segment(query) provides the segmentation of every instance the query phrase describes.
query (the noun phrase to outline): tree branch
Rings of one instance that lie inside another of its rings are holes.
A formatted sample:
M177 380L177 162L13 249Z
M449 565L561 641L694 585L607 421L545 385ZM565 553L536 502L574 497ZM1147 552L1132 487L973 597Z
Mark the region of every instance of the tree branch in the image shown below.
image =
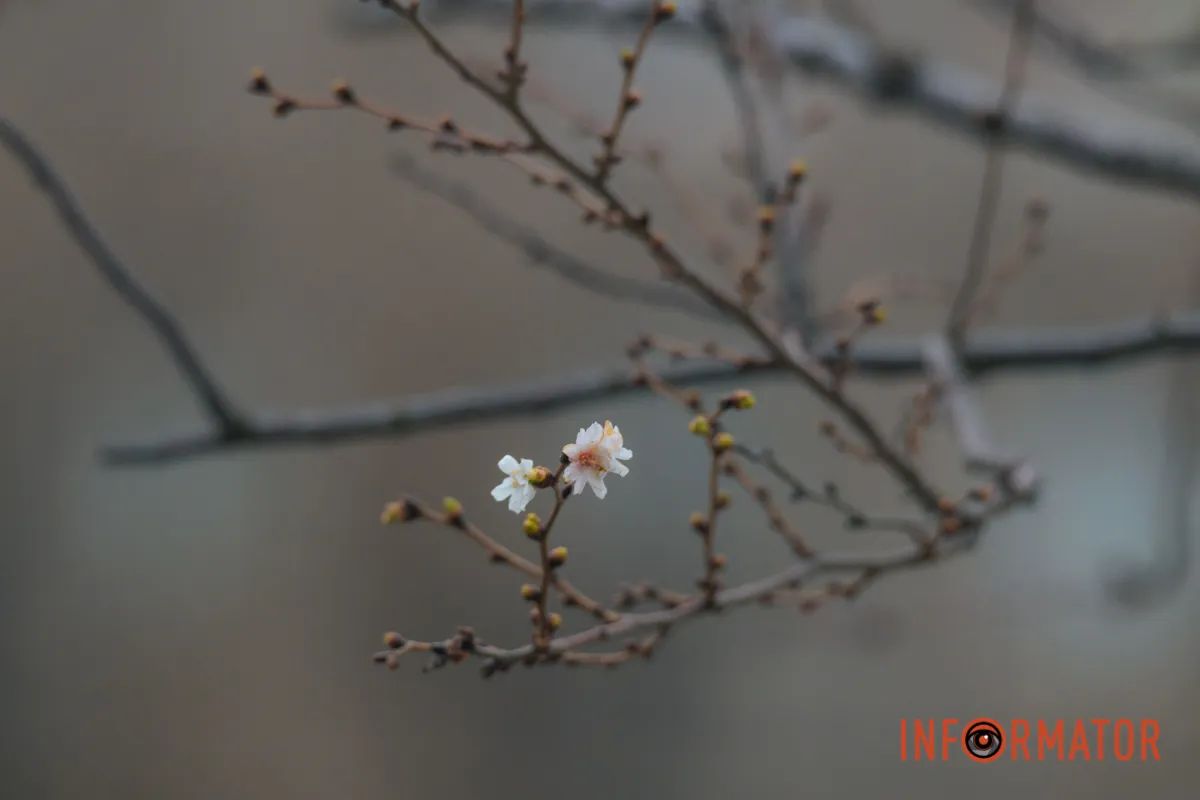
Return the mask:
M534 264L544 267L568 281L601 295L654 307L683 312L709 320L727 322L725 317L716 313L710 306L670 285L655 284L610 273L550 243L534 229L514 219L487 201L467 185L453 181L424 168L414 159L403 153L392 159L392 169L402 178L415 186L448 202L470 217L484 231L522 250Z
M34 144L9 121L0 116L0 143L25 167L33 181L49 199L65 228L108 284L150 327L163 344L191 390L215 426L213 437L226 442L235 440L246 433L246 423L216 382L170 312L135 278L131 272L109 248L84 213L70 190Z
M799 14L774 21L766 28L779 52L785 53L796 67L815 77L827 79L868 100L884 102L893 108L904 108L948 129L982 140L998 135L1012 145L1110 179L1200 198L1200 143L1194 137L1177 135L1160 126L1070 110L1054 100L1026 95L998 132L988 131L988 113L994 109L1002 88L994 82L965 68L928 57L903 54L871 40L867 35L826 18ZM642 0L539 0L526 4L530 24L640 24L644 19ZM426 0L425 11L445 19L482 14L507 16L511 8L507 0L457 0L453 2ZM701 34L699 3L680 3L678 28Z
M246 434L231 440L209 430L165 437L138 444L124 444L107 447L102 454L109 463L129 465L169 462L224 451L289 444L317 445L382 437L400 437L450 426L507 418L518 418L629 395L645 389L631 370L620 367L585 371L538 382L526 381L514 386L454 388L410 397L395 403L321 412L267 414L251 417L245 422ZM962 366L974 376L1002 370L1099 365L1150 353L1200 350L1200 311L1171 318L1136 320L1099 326L1021 331L982 330L974 334L962 354ZM907 377L922 373L927 366L920 339L898 339L857 344L849 357L855 376ZM725 363L701 363L664 371L662 377L675 383L698 384L726 381L739 375L778 374L783 367L764 359L739 368ZM844 357L828 346L818 349L818 355L827 365Z

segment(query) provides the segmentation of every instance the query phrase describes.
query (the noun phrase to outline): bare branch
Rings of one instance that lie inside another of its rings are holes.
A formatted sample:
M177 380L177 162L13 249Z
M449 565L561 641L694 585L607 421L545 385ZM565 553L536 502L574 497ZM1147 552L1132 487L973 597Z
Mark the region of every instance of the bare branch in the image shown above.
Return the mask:
M776 593L797 589L819 575L849 572L867 572L871 578L934 563L941 559L961 552L969 546L968 537L958 537L947 542L942 552L931 551L927 548L914 546L875 555L844 553L819 554L772 575L719 591L708 601L703 595L693 596L671 607L653 611L625 614L615 621L598 625L552 639L541 652L532 644L511 648L500 647L475 641L465 654L483 660L485 677L517 663L585 663L569 655L581 653L581 648L607 641L617 641L647 629L660 631L704 615L756 603L770 603ZM395 666L397 656L407 652L445 652L452 642L414 642L395 637L395 648L375 653L375 660Z
M35 145L10 122L0 116L0 142L26 168L35 184L49 199L65 228L108 284L150 327L159 339L215 427L212 439L231 443L247 433L245 421L218 385L173 316L133 275L129 268L116 256L87 217L69 189Z
M510 217L497 207L489 203L470 187L425 169L414 159L401 153L392 160L392 169L406 181L450 203L466 214L486 232L521 249L535 265L544 267L573 283L603 296L686 313L713 321L727 321L708 305L670 285L655 284L614 274L581 259L570 252L550 243L534 229Z
M1082 27L1050 13L1044 9L1037 9L1034 20L1038 35L1078 69L1089 77L1102 80L1134 80L1172 71L1193 68L1200 65L1200 28L1193 28L1169 39L1136 43L1102 42ZM1021 0L974 0L975 4L986 9L1009 15Z
M991 237L1002 189L1004 154L1003 141L991 140L986 145L985 165L963 278L952 302L946 328L951 347L961 348L977 292L984 278L988 262ZM1034 0L1020 0L1013 10L1002 94L991 117L997 130L1002 128L1006 119L1012 114L1023 80L1033 22Z
M815 77L829 79L868 100L888 103L888 107L909 110L952 130L985 140L998 136L1012 145L1115 180L1200 198L1200 143L1192 137L1177 135L1160 126L1132 119L1119 121L1108 116L1069 110L1060 102L1027 94L998 132L989 129L987 119L1002 91L998 85L971 70L931 58L899 53L871 40L867 35L826 18L798 14L772 22L767 31L779 51L787 54L796 67ZM542 24L639 24L644 20L642 0L539 0L526 3L530 21ZM447 19L469 15L509 13L508 0L458 0L454 3L425 0L429 12ZM700 32L698 3L680 5L677 28Z
M1007 488L1024 498L1031 496L1036 491L1037 477L1031 465L1026 461L1002 452L993 442L982 413L974 397L955 350L944 336L932 336L926 342L924 351L931 380L937 388L939 397L949 411L954 430L968 468L997 473Z
M319 445L381 437L401 437L455 425L526 416L615 398L644 390L641 380L625 367L578 372L542 382L524 382L515 386L458 388L414 396L398 402L323 412L263 414L247 420L245 434L230 440L217 432L203 431L105 448L103 456L112 463L129 465L168 462L240 448L254 448L288 444ZM1002 370L1093 366L1152 353L1200 350L1200 311L1171 318L1133 320L1108 325L1044 330L978 331L961 355L964 368L975 375ZM849 357L857 375L905 377L922 373L927 368L921 340L897 339L861 343ZM662 372L672 382L692 384L727 381L739 375L778 374L783 368L765 359L739 368L725 363L687 365ZM830 364L843 356L826 347L817 351L822 360Z

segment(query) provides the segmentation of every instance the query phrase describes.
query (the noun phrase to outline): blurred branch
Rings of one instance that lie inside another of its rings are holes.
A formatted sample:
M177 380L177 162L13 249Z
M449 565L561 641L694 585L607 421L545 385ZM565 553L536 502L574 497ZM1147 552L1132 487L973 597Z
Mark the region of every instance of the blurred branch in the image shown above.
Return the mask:
M525 416L606 400L645 390L637 376L627 368L609 368L564 375L545 381L526 381L510 386L457 388L414 396L393 403L331 411L253 416L245 422L246 434L231 440L208 430L105 448L104 458L115 464L140 464L172 461L239 448L253 448L285 444L321 444L381 437L399 437L454 425ZM974 375L1006 369L1090 366L1156 352L1200 350L1200 311L1169 318L1134 320L1106 325L1044 330L983 330L974 334L962 354L962 367ZM856 375L909 376L922 373L927 366L921 340L898 339L862 342L848 355ZM663 371L663 377L677 383L701 384L729 380L739 375L782 373L783 366L765 359L740 368L723 363L690 365ZM827 345L816 351L825 364L846 358Z
M1161 604L1174 596L1183 585L1191 567L1194 535L1196 531L1197 474L1200 470L1200 428L1195 421L1200 418L1200 396L1198 392L1196 364L1187 362L1173 365L1168 386L1163 428L1165 477L1162 484L1164 502L1161 506L1160 524L1163 528L1149 560L1118 565L1107 577L1107 591L1114 600L1129 608L1146 608ZM1195 271L1192 277L1189 295L1192 302L1200 302L1200 271Z
M818 16L792 15L770 22L766 31L779 51L786 54L797 68L815 77L828 79L869 100L883 102L894 108L905 108L947 128L981 139L1001 138L1009 144L1115 180L1200 197L1200 142L1133 119L1117 120L1108 116L1069 111L1056 101L1026 96L997 131L988 121L1002 89L993 82L965 68L928 57L902 53L871 39L867 34ZM645 4L642 0L536 0L526 4L530 24L642 24ZM507 18L512 6L505 0L426 0L425 11L446 19L484 14ZM700 3L680 3L678 27L700 32Z
M1200 66L1200 27L1195 27L1183 34L1167 39L1137 43L1101 42L1077 23L1066 20L1042 8L1035 9L1033 23L1038 36L1101 93L1135 110L1183 123L1195 130L1200 122L1200 104L1189 94L1152 83L1153 79L1169 77L1172 73ZM985 11L1008 17L1020 0L973 0L973 4Z
M940 399L948 409L954 430L968 468L995 473L1009 490L1023 498L1031 496L1036 490L1037 476L1031 465L1024 460L1002 452L994 443L986 425L985 419L964 373L956 351L946 337L934 336L928 339L924 348L927 367Z
M1038 9L1033 17L1036 31L1039 36L1078 69L1089 77L1102 80L1130 80L1200 66L1200 26L1170 38L1138 43L1102 42L1079 25L1071 23L1043 9ZM1009 15L1022 0L972 0L981 8Z
M956 349L961 349L972 307L987 268L991 238L1003 184L1004 145L1002 140L992 138L986 143L985 165L963 277L952 302L946 328L949 344ZM995 130L1001 130L1013 111L1022 85L1034 16L1035 0L1020 0L1014 8L1005 65L1005 76L1002 92L995 109L989 117Z
M425 169L415 159L401 153L392 160L392 167L396 174L413 185L448 202L470 217L484 231L522 250L534 264L544 267L570 282L604 296L670 310L680 311L709 320L727 321L725 317L717 313L708 305L672 286L658 285L613 274L581 259L569 252L550 243L534 229L514 219L482 197L470 187Z
M770 176L777 160L772 158L764 135L762 115L746 67L741 45L719 0L705 0L700 15L700 24L714 44L725 80L742 130L742 158L746 176L755 199L760 204L773 204L778 188ZM797 330L805 347L811 344L817 333L816 321L812 315L813 295L807 261L808 251L803 221L790 214L784 214L776 222L773 239L780 286L779 313L782 324Z
M107 283L150 327L166 349L191 390L215 426L212 438L227 442L235 440L247 433L245 422L216 382L170 312L136 279L126 265L109 249L68 188L36 146L10 122L0 116L0 143L25 167L34 183L49 199L65 228Z

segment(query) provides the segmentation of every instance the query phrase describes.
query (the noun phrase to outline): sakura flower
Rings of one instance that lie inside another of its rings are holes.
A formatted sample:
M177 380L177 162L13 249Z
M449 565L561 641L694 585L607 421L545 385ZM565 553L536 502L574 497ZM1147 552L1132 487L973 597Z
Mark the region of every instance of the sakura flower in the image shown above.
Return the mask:
M509 476L491 491L493 499L502 502L507 498L509 510L515 513L521 513L536 494L536 487L530 484L530 473L535 469L532 459L523 459L519 461L512 456L506 454L498 463L498 468Z
M632 452L623 446L623 438L618 428L607 420L602 427L597 421L586 429L580 429L575 442L564 446L563 453L569 460L563 473L563 480L572 485L574 494L580 494L586 484L591 487L596 497L602 499L608 494L603 478L610 472L623 477L629 472L628 467L619 461L632 458Z

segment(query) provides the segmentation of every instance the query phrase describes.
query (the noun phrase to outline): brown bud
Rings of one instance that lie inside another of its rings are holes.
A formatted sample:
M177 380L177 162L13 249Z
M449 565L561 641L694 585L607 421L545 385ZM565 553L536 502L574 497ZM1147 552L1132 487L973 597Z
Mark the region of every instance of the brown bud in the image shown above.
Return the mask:
M705 515L699 512L693 512L689 518L689 523L693 529L702 534L708 530L708 521Z
M406 499L401 501L393 501L386 504L380 516L381 523L386 524L411 521L421 516L421 510L410 500Z
M770 233L774 226L776 217L776 213L773 206L765 205L759 208L757 216L761 232L765 234Z
M405 642L404 638L398 633L393 631L389 631L383 635L383 640L384 646L390 649L397 649L403 646Z
M989 485L982 485L971 489L969 495L972 499L981 502L987 502L993 497L994 493L993 487Z
M677 3L666 0L658 3L654 10L654 20L655 24L661 23L669 20L673 18L677 11Z
M332 87L332 91L335 98L340 102L344 104L351 105L356 103L356 95L350 86L343 80L339 80L334 83Z
M251 74L251 80L248 86L248 91L257 94L269 94L271 91L271 87L264 71L259 68L255 68Z

